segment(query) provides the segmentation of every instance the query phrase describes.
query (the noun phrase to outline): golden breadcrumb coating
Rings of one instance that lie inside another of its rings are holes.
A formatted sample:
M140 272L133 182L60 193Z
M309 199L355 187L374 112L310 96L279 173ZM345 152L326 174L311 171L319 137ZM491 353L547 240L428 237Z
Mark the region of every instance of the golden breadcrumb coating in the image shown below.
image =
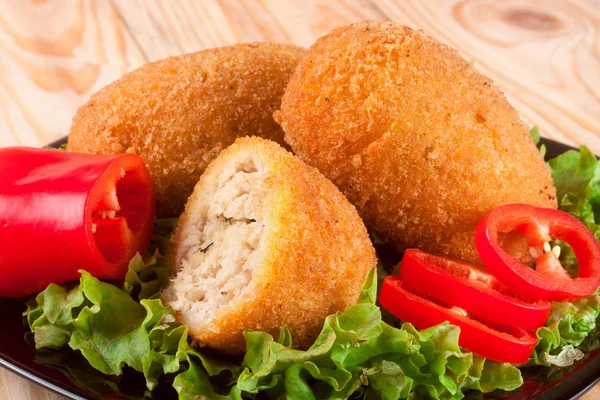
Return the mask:
M68 150L96 154L135 153L147 163L156 191L158 217L179 216L196 182L208 164L222 150L240 136L255 135L271 139L283 144L283 133L272 117L272 112L279 107L281 97L289 78L305 50L297 46L263 43L250 43L212 49L165 59L145 65L102 89L76 112L69 137Z
M247 254L247 260L242 269L252 275L247 289L216 310L214 320L195 322L191 311L182 312L175 307L177 318L188 326L192 336L202 344L233 354L244 353L245 343L242 333L246 329L267 332L277 337L281 326L288 328L292 335L295 348L308 348L319 334L326 316L341 310L357 302L361 286L369 270L376 266L377 259L366 229L356 210L336 187L314 168L309 166L274 142L254 137L240 139L222 152L208 167L200 179L186 205L173 239L175 244L173 267L178 274L183 274L186 268L197 268L187 263L182 268L182 260L195 258L202 240L211 240L211 244L202 249L204 259L211 258L219 262L218 268L205 268L211 276L198 280L197 285L203 285L240 257L228 247L218 248L219 244L201 234L211 219L217 218L235 227L241 222L261 226L256 231L261 232L257 247ZM176 277L162 295L166 303L182 302L183 293L176 293ZM235 194L235 200L225 205L224 211L214 212L220 198L224 199L223 188ZM231 187L238 173L248 178L239 180L240 187ZM237 220L230 216L241 210L246 216ZM199 296L200 301L211 301L205 292ZM260 180L254 182L251 174L259 174ZM231 227L229 235L236 234ZM191 287L186 287L185 291L193 291ZM187 276L193 277L188 269Z
M367 224L395 243L400 250L413 247L473 262L479 262L474 245L474 229L479 219L487 212L504 203L524 203L556 208L555 190L550 174L529 135L527 127L491 80L481 75L455 51L422 33L395 23L366 21L334 30L312 46L292 77L282 100L281 111L274 114L285 132L285 139L295 153L334 182L357 208Z

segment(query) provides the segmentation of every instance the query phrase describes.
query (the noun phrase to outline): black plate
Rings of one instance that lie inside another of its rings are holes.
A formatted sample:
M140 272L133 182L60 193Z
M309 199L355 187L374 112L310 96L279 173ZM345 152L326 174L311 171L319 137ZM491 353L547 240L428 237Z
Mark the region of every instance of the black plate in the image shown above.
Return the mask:
M0 330L0 365L19 375L53 391L72 399L84 399L90 396L73 384L60 371L36 363L36 350L24 340L24 335L28 331L22 323L22 313L25 309L23 302L11 299L0 298L0 319L2 323ZM544 382L533 380L527 381L519 391L504 398L512 400L558 400L577 399L600 381L600 350L592 353L569 369L560 372L549 378ZM551 158L573 147L548 139L542 140L547 148L547 157ZM66 138L51 144L57 146L66 142Z

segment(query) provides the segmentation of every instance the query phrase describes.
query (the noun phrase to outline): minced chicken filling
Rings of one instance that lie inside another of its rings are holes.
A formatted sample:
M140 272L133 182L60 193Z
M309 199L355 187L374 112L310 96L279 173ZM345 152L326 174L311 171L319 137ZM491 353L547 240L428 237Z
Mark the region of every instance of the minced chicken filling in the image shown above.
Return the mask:
M207 216L201 219L199 215L198 221L205 221L204 226L198 226L192 241L187 238L186 242L193 243L182 260L180 268L170 287L170 296L174 301L170 304L174 309L183 313L195 324L205 324L215 317L217 310L231 301L245 294L252 279L253 267L258 253L256 252L264 226L260 216L261 206L261 185L265 174L256 170L253 166L238 166L240 170L221 182L216 190L208 201Z

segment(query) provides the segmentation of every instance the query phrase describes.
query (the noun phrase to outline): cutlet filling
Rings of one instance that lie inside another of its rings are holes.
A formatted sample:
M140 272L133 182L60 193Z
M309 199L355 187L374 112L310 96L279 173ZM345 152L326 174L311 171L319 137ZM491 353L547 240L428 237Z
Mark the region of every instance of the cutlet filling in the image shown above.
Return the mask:
M174 300L170 304L174 310L181 312L184 318L197 326L209 323L216 315L219 309L235 299L242 298L248 291L258 254L257 250L264 226L261 217L262 192L261 184L265 177L265 173L258 170L249 159L246 163L239 163L222 173L218 180L216 189L199 200L205 203L198 213L193 216L196 220L190 235L186 238L187 249L167 295Z

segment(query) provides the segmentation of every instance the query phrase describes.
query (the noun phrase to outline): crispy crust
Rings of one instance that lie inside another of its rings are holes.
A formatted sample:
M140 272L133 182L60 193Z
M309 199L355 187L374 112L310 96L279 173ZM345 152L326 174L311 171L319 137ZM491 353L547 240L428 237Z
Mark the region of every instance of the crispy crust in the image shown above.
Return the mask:
M283 144L283 133L270 114L279 107L281 97L289 78L305 50L295 46L278 44L250 43L212 49L165 59L145 65L102 89L76 112L69 137L68 150L97 154L135 153L146 162L155 185L157 201L157 213L159 217L178 216L182 211L186 200L204 169L217 154L240 136L255 135L271 139Z
M220 310L216 319L207 330L198 330L189 325L192 336L201 343L229 353L240 354L246 349L242 332L246 329L268 332L277 338L280 326L291 330L295 348L308 348L319 333L326 316L356 303L362 283L368 271L376 265L375 253L365 227L356 210L335 186L318 172L273 142L255 137L239 139L222 153L208 166L189 199L174 236L175 248L174 254L178 254L184 240L183 227L195 220L190 212L194 203L202 199L211 180L215 180L223 166L233 163L245 154L251 154L269 171L262 188L266 194L263 204L262 213L265 225L261 242L261 261L254 269L250 292Z
M285 132L285 138L295 153L334 182L358 209L366 224L392 240L400 250L412 247L479 263L472 236L476 223L486 213L500 204L520 202L556 208L555 191L550 174L528 134L527 128L501 92L489 79L479 74L457 52L418 31L390 22L367 21L340 28L320 39L312 46L292 77L282 100L281 111L274 114Z

